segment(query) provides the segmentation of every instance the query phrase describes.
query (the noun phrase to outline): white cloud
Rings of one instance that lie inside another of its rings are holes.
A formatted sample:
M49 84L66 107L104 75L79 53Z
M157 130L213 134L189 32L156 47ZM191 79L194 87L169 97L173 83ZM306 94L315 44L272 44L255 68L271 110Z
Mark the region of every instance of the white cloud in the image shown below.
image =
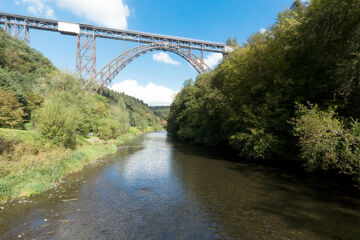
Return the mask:
M153 60L160 62L162 62L168 64L177 65L181 65L181 63L177 61L172 59L167 53L163 52L161 52L153 54Z
M124 2L124 0L16 0L15 4L20 3L27 5L28 11L35 15L37 15L54 18L54 11L51 5L56 4L60 8L70 10L74 14L81 18L91 21L97 25L102 25L107 27L125 29L127 28L127 19L130 14L129 8Z
M204 60L205 63L211 68L212 68L218 64L219 64L222 59L223 59L223 55L220 53L211 53L211 54L207 56Z
M163 86L154 84L155 83L150 83L145 86L140 85L136 80L127 79L127 80L117 83L113 84L110 88L115 91L122 92L126 94L142 100L146 103L152 106L166 105L170 105L176 95L177 91Z
M23 0L19 1L15 1L15 5L16 3L17 5L21 3L27 5L27 7L28 11L35 15L45 16L46 17L50 18L54 18L54 11L50 5L48 4L49 0Z
M49 18L54 17L54 10L51 8L47 8L46 11L45 16L47 17L51 17Z
M37 14L39 10L33 5L29 5L31 6L28 6L28 11L34 14Z
M99 25L103 25L109 27L115 28L126 29L127 27L127 18L129 15L129 10L128 6L124 2L124 0L51 0L56 2L59 7L69 10L79 17L83 17Z
M265 28L261 28L263 29L260 29L260 33L264 34L267 30Z

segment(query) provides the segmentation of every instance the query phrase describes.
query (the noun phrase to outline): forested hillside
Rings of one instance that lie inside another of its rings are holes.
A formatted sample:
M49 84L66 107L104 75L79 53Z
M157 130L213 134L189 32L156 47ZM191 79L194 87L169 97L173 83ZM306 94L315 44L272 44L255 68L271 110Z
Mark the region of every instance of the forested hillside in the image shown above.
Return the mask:
M78 79L74 76L62 72L56 69L47 58L35 50L28 47L21 41L13 39L2 30L0 31L0 127L5 128L31 129L35 128L50 139L68 146L75 144L76 135L85 135L93 133L104 139L116 137L121 133L127 132L130 126L145 131L161 129L160 120L148 106L135 98L108 90L104 91L101 96L85 90L88 83Z
M168 114L170 110L170 106L152 106L151 108L155 113L155 114L161 118L161 119L166 121L167 117Z
M30 48L21 41L12 38L0 28L0 202L43 192L52 187L67 175L81 170L84 166L107 154L116 152L116 145L123 143L137 133L161 130L160 119L148 106L141 101L129 96L106 89L101 94L97 94L92 91L93 85L70 74L64 73L54 67L51 62L40 53Z
M187 81L183 89L177 95L171 106L168 122L168 130L182 139L211 146L228 145L237 150L241 156L250 159L282 159L286 161L301 161L306 169L313 171L330 171L349 175L360 180L360 125L358 121L360 113L360 2L356 0L313 0L306 4L299 0L296 0L291 8L279 13L275 23L264 32L254 33L243 45L237 45L235 41L227 41L235 50L226 56L222 63L211 72L199 76L195 82Z

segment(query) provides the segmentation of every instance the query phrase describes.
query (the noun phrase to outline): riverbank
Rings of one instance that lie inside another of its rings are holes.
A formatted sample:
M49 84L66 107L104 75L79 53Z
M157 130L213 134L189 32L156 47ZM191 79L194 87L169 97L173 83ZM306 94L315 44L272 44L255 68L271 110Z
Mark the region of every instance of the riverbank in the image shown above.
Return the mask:
M105 141L95 137L84 138L82 137L77 137L78 147L72 150L52 144L41 136L38 132L34 131L7 129L0 129L0 203L4 203L15 199L29 196L41 193L56 186L64 177L70 174L81 171L85 165L89 164L106 155L115 153L118 145L130 140L140 133L137 129L132 129L127 133L120 136L115 139Z
M4 210L0 212L0 239L43 239L165 239L207 239L360 239L360 192L346 192L340 184L321 181L309 175L305 178L274 167L236 161L236 156L228 159L226 151L171 141L166 132L158 132L134 139L128 148L120 148L117 153L100 159L105 164L98 164L94 167L87 167L82 171L64 178L66 182L42 194L23 200L4 205Z

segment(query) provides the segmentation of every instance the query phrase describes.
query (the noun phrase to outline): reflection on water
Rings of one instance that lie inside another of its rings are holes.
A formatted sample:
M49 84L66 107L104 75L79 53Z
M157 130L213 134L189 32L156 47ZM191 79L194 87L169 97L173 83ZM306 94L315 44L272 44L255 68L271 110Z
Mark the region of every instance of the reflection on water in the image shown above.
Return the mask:
M138 152L131 156L126 158L123 162L118 162L119 169L123 176L122 180L125 181L128 185L132 182L137 182L140 178L144 181L160 181L161 184L161 180L171 178L171 161L172 157L171 152L171 147L163 138L153 137L146 146L143 151Z
M7 205L4 212L0 212L0 239L16 239L20 234L23 239L360 239L360 195L343 193L340 187L317 182L313 179L304 180L276 169L224 160L218 153L212 153L208 149L174 143L168 140L166 133L152 133L137 139L128 146L121 146L118 153L101 166L90 167L79 174L69 177L67 184L32 199L35 203L17 206Z

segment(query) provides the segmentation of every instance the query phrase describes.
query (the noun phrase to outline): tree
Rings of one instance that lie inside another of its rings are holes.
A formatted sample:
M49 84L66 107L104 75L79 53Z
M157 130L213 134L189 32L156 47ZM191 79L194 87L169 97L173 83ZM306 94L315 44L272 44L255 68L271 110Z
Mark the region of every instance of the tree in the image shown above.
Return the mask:
M8 90L1 88L0 89L0 127L19 127L21 126L23 122L24 112L22 105L16 99L13 91Z
M329 0L313 0L308 4L295 0L292 7L279 13L274 25L268 28L267 34L256 33L250 36L244 46L235 48L216 69L197 78L193 84L184 87L177 95L171 107L168 122L168 130L183 139L203 144L214 143L224 143L224 140L246 158L260 158L283 157L290 160L299 149L295 146L298 139L292 135L293 128L288 122L295 114L295 102L303 103L310 102L318 104L321 108L338 104L338 109L341 116L347 118L351 116L357 120L360 116L360 92L360 57L360 5L358 0ZM230 46L237 45L236 39L228 38L226 44Z
M39 95L34 93L28 92L26 95L26 102L27 104L25 110L27 116L27 120L31 118L31 114L40 107L44 100L42 96Z
M297 116L291 121L294 126L294 133L299 139L298 144L300 148L300 156L304 161L306 169L310 171L319 170L326 170L333 169L338 171L343 174L356 175L360 178L360 124L354 120L351 124L349 128L345 127L343 123L338 119L334 110L330 109L324 111L319 109L318 105L309 105L309 107L299 104L297 110Z
M49 100L45 101L44 105L33 114L33 120L37 129L43 134L43 136L52 141L56 144L64 146L68 148L76 148L76 131L78 124L79 115L78 110L75 106L73 106L66 102L63 95L58 93L53 96Z
M236 47L240 45L239 44L237 39L235 36L232 40L229 36L225 44L228 46L232 47Z
M300 14L304 13L306 9L306 7L305 3L304 3L300 0L295 0L291 6L290 9Z
M121 124L115 118L111 117L108 118L100 119L97 124L97 128L96 131L100 139L106 140L118 137L121 133Z

